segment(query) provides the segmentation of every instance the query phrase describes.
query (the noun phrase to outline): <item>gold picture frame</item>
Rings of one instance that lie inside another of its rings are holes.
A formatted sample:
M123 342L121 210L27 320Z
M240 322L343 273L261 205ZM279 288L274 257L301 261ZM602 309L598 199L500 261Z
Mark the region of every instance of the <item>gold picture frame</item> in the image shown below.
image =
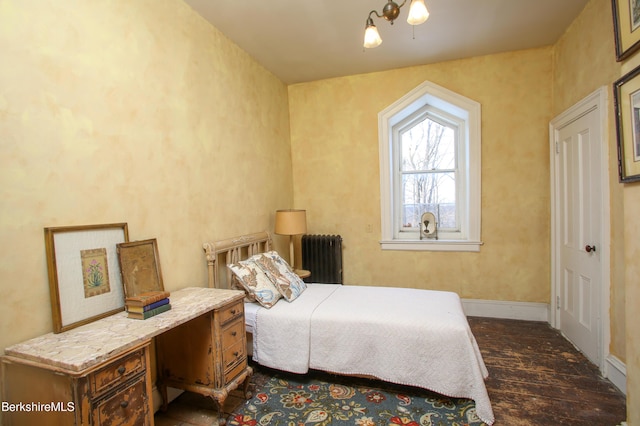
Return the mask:
M118 259L122 276L122 281L125 298L135 296L145 292L154 291L164 291L163 281L160 264L158 248L156 239L149 239L140 241L121 243L117 245Z
M616 54L616 60L621 61L627 58L640 48L640 0L612 0Z
M119 243L128 241L128 223L108 224L55 227L44 227L45 245L54 333L63 332L124 310L124 299L116 247Z
M640 181L640 65L628 73L614 83L614 104L617 133L618 164L619 176L620 182L633 182Z

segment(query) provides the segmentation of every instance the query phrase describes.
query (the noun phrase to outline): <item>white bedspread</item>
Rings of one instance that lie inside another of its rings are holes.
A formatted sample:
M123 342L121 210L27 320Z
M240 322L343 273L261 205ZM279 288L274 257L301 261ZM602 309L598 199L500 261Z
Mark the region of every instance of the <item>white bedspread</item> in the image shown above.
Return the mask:
M494 416L484 382L488 372L465 316L458 295L450 292L395 288L311 284L299 298L291 303L282 300L270 309L260 309L257 314L257 322L254 337L254 361L266 366L296 373L306 373L309 368L338 373L369 375L391 382L422 387L447 396L468 398L475 400L477 416L488 425L494 423Z
M264 366L301 374L308 372L309 368L311 319L314 312L332 293L341 287L340 285L331 285L319 284L310 286L296 299L290 303L285 300L281 300L269 309L259 309L256 315L256 323L254 327L253 352L253 360Z

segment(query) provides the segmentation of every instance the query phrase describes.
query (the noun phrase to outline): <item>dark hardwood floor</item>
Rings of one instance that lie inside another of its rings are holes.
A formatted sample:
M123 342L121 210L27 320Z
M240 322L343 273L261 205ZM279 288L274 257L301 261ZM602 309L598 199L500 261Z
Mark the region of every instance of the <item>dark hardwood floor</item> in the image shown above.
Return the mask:
M486 384L496 419L495 426L549 426L564 425L597 426L616 426L626 419L626 400L624 395L607 380L601 377L597 367L592 364L569 342L546 323L538 322L470 317L469 322L490 374ZM169 412L156 414L156 426L177 426L217 424L214 403L197 395L185 393L169 405ZM231 412L244 401L234 396L225 403L225 412Z
M593 364L557 331L546 323L471 317L469 321L490 374L486 384L496 419L496 425L556 425L613 426L618 425L626 419L626 397L609 381L601 377L598 368Z

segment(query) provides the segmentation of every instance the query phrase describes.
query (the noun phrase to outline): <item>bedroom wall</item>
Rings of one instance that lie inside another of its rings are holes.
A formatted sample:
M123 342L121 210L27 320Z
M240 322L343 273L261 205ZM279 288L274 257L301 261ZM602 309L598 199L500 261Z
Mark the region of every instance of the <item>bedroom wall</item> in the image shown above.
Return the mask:
M640 257L640 218L638 214L640 210L640 184L624 186L625 250L624 259L627 266L625 271L626 287L626 355L627 387L627 418L629 426L635 426L640 425L640 323L637 316L637 311L640 304L640 267L637 262ZM633 61L638 65L637 59Z
M627 420L629 426L635 426L640 425L640 322L637 317L637 311L640 304L640 266L638 262L640 258L640 214L640 182L631 184L617 184L622 191L624 209L623 220L624 252L618 254L624 263L625 291L625 300L626 326L625 334L626 340L627 396ZM623 62L620 72L620 77L640 66L640 53L636 52L635 54Z
M274 210L292 206L292 184L287 91L286 86L180 1L128 0L69 2L34 0L7 0L0 2L0 197L0 349L52 330L51 314L43 233L43 227L128 222L131 241L157 237L165 286L169 291L188 286L206 286L206 270L202 242L272 228Z
M340 233L344 239L344 278L346 283L413 287L456 291L465 298L548 303L550 295L549 266L549 183L548 124L551 117L552 48L548 47L374 73L293 85L289 88L295 207L307 209L309 233ZM479 102L482 106L482 239L484 243L479 253L382 251L379 244L381 236L377 113L426 80L430 81Z

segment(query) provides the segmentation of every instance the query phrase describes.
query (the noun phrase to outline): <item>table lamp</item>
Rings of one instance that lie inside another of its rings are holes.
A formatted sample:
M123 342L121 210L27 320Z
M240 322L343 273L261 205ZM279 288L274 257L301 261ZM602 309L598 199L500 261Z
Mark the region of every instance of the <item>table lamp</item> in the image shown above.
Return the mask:
M289 236L290 250L290 257L291 267L295 270L295 262L294 249L293 236L303 234L307 232L306 221L306 210L286 209L288 210L277 210L275 218L275 227L274 231L276 234Z

